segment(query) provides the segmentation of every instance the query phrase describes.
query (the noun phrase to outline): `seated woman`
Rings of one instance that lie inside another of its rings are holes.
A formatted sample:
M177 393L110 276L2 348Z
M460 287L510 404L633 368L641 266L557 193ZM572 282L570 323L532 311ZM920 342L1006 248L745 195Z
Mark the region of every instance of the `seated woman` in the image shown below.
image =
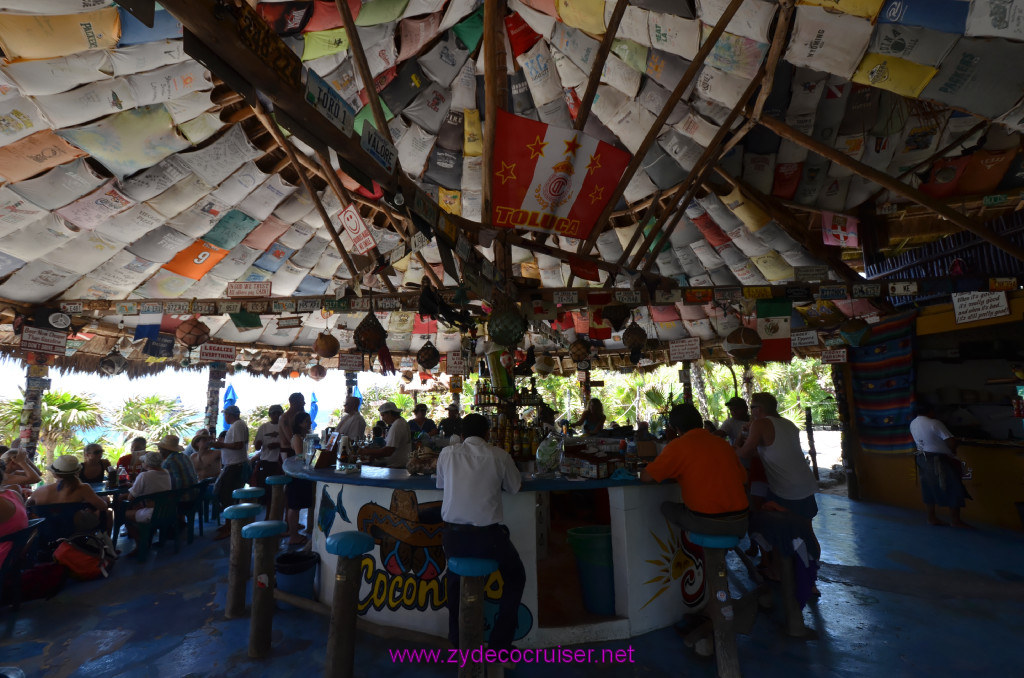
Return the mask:
M50 469L56 479L54 483L48 484L35 490L26 502L28 506L73 503L85 503L97 512L102 524L109 528L111 524L109 506L104 498L97 495L89 485L82 482L79 477L82 464L74 455L65 455L59 457L51 464Z
M103 457L103 450L102 446L96 443L91 443L84 448L84 461L79 473L79 478L85 483L95 483L104 481L107 469L111 466L110 462Z
M435 435L439 432L434 421L426 417L428 409L426 404L420 403L415 406L413 412L413 419L408 422L410 433L414 438L421 433L431 436Z
M6 485L7 480L6 473L6 464L0 460L0 537L8 535L28 527L28 520L25 505L18 485ZM0 565L1 567L12 546L10 542L0 543Z
M19 449L11 449L0 455L0 460L6 467L4 482L9 485L21 487L23 496L27 497L31 492L30 487L41 481L41 477L39 471L29 459L24 451Z
M129 501L142 498L150 495L172 490L170 474L162 466L163 460L159 452L148 452L143 457L143 472L139 474L129 491L128 497ZM130 521L137 523L147 523L151 521L154 505L152 501L144 501L137 503L137 507L126 511L126 518Z
M596 435L602 431L606 422L606 417L603 411L603 405L600 400L596 398L592 398L589 404L583 413L580 419L571 426L578 427L582 425L583 435L588 436Z

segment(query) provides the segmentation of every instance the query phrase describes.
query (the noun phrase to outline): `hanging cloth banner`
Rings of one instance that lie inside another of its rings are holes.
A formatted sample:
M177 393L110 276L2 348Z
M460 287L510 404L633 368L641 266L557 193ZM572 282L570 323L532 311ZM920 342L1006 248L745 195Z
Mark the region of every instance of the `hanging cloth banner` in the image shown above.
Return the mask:
M630 160L629 153L577 131L557 128L499 110L493 162L493 223L500 227L555 233L584 240L593 228Z
M859 220L854 217L827 211L822 211L822 226L823 244L842 247L859 247L858 228Z
M789 363L792 357L791 329L792 301L783 299L758 299L757 304L757 332L762 341L762 346L756 358L757 362L780 361Z

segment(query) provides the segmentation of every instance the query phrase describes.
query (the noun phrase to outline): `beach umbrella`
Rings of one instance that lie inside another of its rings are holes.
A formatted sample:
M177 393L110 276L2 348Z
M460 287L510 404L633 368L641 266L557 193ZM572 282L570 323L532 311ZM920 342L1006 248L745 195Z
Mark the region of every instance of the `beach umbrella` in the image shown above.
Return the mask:
M228 385L223 398L223 407L222 407L218 417L218 429L212 433L215 437L219 431L225 430L227 426L223 416L223 409L236 404L238 399L235 391L232 385Z
M311 426L311 430L315 430L317 427L317 423L316 418L319 410L317 397L315 393L312 393L311 400L310 408Z

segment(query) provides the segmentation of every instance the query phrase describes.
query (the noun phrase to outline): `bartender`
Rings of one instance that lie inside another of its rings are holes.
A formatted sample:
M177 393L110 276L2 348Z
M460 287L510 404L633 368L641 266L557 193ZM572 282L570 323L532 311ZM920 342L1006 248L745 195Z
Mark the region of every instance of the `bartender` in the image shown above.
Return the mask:
M381 418L388 428L383 447L377 447L365 448L360 451L360 457L364 457L374 461L378 465L394 468L406 468L411 452L411 434L408 422L401 417L401 412L394 402L387 401L378 408Z
M429 436L437 435L438 431L435 422L426 416L428 410L427 405L423 403L419 403L414 408L412 421L408 422L410 432L413 436L423 433Z
M573 424L573 428L582 426L583 436L593 436L599 434L604 428L606 417L603 410L603 405L599 399L595 398L591 398L589 404L578 421Z

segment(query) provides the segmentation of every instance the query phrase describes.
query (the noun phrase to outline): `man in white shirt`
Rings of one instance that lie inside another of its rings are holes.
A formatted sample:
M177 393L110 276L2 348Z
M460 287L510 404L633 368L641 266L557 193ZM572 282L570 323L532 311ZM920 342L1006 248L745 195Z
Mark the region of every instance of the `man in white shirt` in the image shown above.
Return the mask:
M251 461L253 466L253 471L250 486L265 488L265 479L269 476L282 474L281 446L279 440L279 422L284 411L282 406L274 404L268 408L269 421L265 422L259 426L253 440L253 446L256 453ZM262 505L268 503L269 491L259 500Z
M917 448L916 462L921 485L922 498L927 507L929 523L933 525L946 525L936 516L936 504L949 508L952 525L956 527L970 527L960 519L960 510L965 504L967 493L961 478L962 474L960 461L955 457L958 442L941 421L935 418L934 407L927 403L919 401L915 408L916 417L910 423L909 430Z
M339 436L347 436L352 440L361 440L365 434L367 426L365 419L359 414L360 403L360 399L353 396L348 396L345 401L343 407L345 414L341 419L337 427L337 431Z
M447 558L454 556L495 559L504 583L497 617L490 635L489 648L497 650L510 648L514 637L519 607L525 585L526 576L522 561L510 538L508 528L503 525L502 492L517 493L522 485L520 473L507 452L486 442L490 423L483 415L472 413L462 419L464 441L444 448L438 457L436 487L443 490L442 517L444 521L443 543ZM459 577L449 569L447 573L449 624L449 639L458 648Z
M374 459L380 465L395 468L405 469L411 453L411 435L408 423L401 417L401 413L394 402L387 401L378 408L381 418L388 427L384 446L379 448L366 448L360 451L360 455Z
M232 493L243 486L243 469L248 456L249 431L246 424L240 417L240 409L233 405L225 408L223 412L225 421L229 426L223 442L211 442L211 449L220 449L222 469L215 484L215 492L222 507L230 506L233 502ZM230 527L227 520L218 530L215 539L222 539L230 536Z

